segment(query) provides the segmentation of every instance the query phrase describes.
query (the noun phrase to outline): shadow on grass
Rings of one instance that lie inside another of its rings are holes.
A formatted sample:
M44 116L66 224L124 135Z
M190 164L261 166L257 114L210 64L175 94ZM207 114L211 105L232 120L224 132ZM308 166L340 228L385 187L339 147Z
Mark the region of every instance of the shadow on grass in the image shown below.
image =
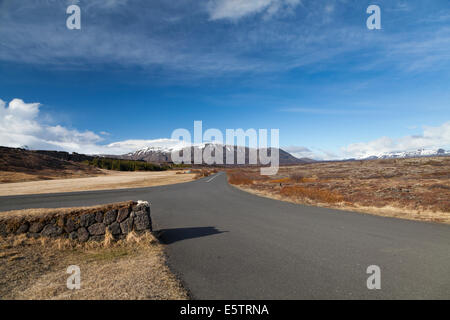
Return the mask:
M229 231L221 231L214 227L208 226L210 227L191 227L183 228L161 229L156 232L158 238L165 244L170 244L179 241L213 235L223 233Z

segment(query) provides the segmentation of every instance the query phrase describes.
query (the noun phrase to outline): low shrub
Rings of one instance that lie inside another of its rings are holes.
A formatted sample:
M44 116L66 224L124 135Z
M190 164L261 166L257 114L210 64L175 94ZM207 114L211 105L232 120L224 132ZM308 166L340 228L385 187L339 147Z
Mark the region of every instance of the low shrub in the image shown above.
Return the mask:
M274 180L271 180L270 183L289 183L291 179L287 177L283 178L277 179Z
M280 190L280 194L287 197L306 198L324 203L337 203L343 201L343 196L336 192L324 189L320 189L315 187L289 186L285 186Z
M243 173L229 173L228 176L228 180L230 184L239 185L250 185L254 182L252 178Z

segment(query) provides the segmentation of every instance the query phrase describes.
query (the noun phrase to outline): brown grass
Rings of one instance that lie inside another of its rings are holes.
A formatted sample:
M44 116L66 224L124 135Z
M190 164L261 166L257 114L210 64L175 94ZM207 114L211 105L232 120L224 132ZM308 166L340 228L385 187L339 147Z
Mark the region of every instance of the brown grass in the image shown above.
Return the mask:
M205 177L207 177L214 174L218 172L218 170L216 169L193 169L192 168L191 173L195 174L195 179L199 179Z
M229 183L237 185L250 185L254 183L254 178L243 173L237 173L233 172L228 174L228 179Z
M172 184L192 181L194 178L194 174L177 174L177 171L147 172L123 172L102 170L102 175L93 177L76 178L68 179L59 179L11 183L0 183L0 196L49 193L99 190L120 189L145 187Z
M170 271L166 265L163 247L150 232L139 236L131 232L125 240L113 241L111 237L105 237L105 242L88 242L83 244L64 239L34 239L18 236L0 239L0 295L0 299L187 299L188 295L174 275ZM81 270L81 290L69 290L66 286L66 281L69 276L66 272L68 265L78 265Z
M20 182L39 181L44 180L65 179L82 178L89 177L93 177L102 175L107 174L107 171L99 169L92 167L87 167L86 170L77 170L71 169L58 171L54 170L41 170L33 172L20 172L0 171L0 183L15 183Z
M287 186L281 188L280 193L281 195L286 197L301 198L306 198L314 201L314 200L319 202L332 204L344 201L343 200L343 196L340 194L329 190L316 188L317 187L308 187L310 188L299 186Z
M450 223L450 157L435 157L430 158L392 159L364 161L328 162L281 167L277 175L269 178L260 177L258 168L233 169L228 171L229 182L246 190L260 195L293 202L391 216L417 220Z

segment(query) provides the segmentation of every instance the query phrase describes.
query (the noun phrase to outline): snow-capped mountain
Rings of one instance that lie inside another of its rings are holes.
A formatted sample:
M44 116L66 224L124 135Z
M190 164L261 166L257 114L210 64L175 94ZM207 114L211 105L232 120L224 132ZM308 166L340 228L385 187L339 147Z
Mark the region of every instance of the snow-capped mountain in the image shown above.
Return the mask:
M417 149L419 150L409 151L387 152L382 153L368 157L364 158L367 159L384 159L405 158L421 157L442 156L450 156L450 151L447 151L443 149L433 149L435 150L429 149Z
M121 156L120 157L124 159L137 160L141 160L149 162L160 163L172 162L171 153L174 151L182 152L188 148L191 148L191 153L192 163L194 163L193 158L196 149L202 150L207 146L213 143L205 143L189 145L181 141L174 141L161 145L149 146ZM300 163L313 162L313 160L307 159L299 159L279 148L279 154L280 164L296 164ZM237 159L238 149L234 146L224 145L218 144L217 146L222 147L223 157L223 163L226 163L226 153L232 151L234 154L234 159ZM249 164L249 157L250 149L246 147L245 150L245 163ZM257 150L259 156L260 150ZM271 151L269 150L269 155Z

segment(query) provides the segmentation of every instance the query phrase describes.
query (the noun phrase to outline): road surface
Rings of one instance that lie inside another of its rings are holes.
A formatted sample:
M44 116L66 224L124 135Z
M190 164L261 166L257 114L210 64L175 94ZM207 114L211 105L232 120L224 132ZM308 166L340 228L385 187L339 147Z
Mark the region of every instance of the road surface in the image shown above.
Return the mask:
M169 264L191 292L194 299L431 299L450 299L450 225L417 222L293 204L260 197L239 190L227 184L225 173L214 176L188 183L137 189L0 197L0 211L25 208L84 206L127 200L148 200L151 204L154 229L159 231L162 239L167 245ZM367 267L375 264L381 269L381 290L371 290L367 289Z

